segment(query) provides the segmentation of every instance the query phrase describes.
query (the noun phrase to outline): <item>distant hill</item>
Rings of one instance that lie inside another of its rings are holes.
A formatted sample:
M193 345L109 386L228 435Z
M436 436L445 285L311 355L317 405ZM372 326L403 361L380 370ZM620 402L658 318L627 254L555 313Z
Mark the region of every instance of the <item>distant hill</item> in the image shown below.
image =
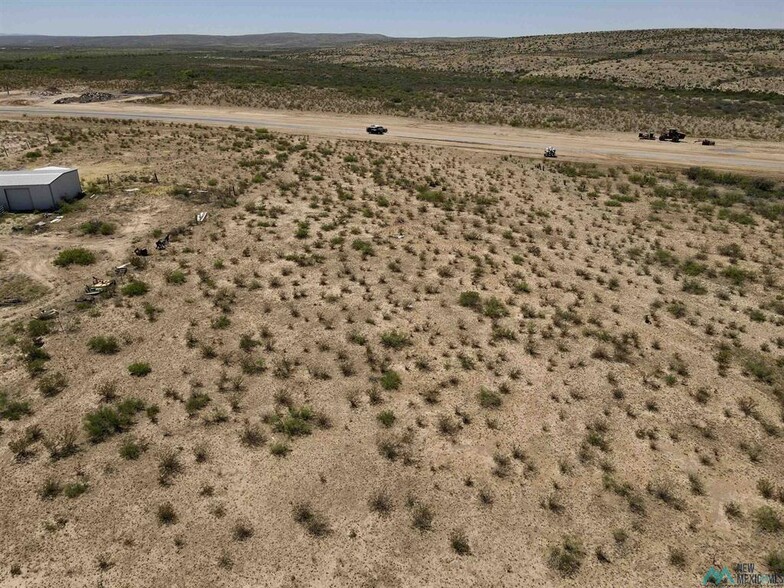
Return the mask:
M104 48L127 49L154 48L187 49L235 48L274 49L313 49L346 46L360 44L411 40L391 37L380 34L350 33L301 33L284 32L280 33L255 34L231 36L225 35L202 35L180 34L112 36L58 36L36 35L0 35L0 48L48 48L53 47L76 48ZM464 41L481 39L481 37L457 38L431 37L421 41Z
M239 48L286 49L332 47L370 42L389 41L393 38L378 34L348 33L343 34L311 33L276 33L242 35L232 36L177 34L155 35L97 36L0 35L0 47L11 48L36 48L57 47L80 48L111 48L126 49L149 48Z

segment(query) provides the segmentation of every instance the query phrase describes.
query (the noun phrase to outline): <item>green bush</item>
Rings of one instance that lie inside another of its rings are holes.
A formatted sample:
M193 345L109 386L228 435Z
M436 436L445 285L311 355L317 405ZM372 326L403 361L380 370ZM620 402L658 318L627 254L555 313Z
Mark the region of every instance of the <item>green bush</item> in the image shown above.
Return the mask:
M289 407L287 414L282 415L276 414L271 417L271 423L273 430L283 433L291 437L309 435L312 431L312 424L315 414L311 408L307 406Z
M777 574L784 574L784 551L771 551L767 558L767 564L769 568L770 572Z
M571 576L577 573L585 556L585 551L580 541L572 537L565 537L561 545L553 547L550 552L549 563L552 567L564 576Z
M87 482L80 482L69 483L64 486L63 491L64 495L69 498L75 498L83 494L88 490L89 486Z
M28 402L9 400L7 392L0 392L0 419L6 419L12 421L18 420L23 416L30 414L31 410Z
M105 406L87 414L84 421L84 428L92 442L100 442L113 435L124 431L134 423L134 415L144 409L144 402L135 398L129 398L124 400L115 407Z
M193 416L207 406L211 400L207 394L202 392L193 392L186 401L185 408L188 415Z
M120 347L116 337L112 336L94 336L88 340L88 346L90 350L96 353L108 355L117 353L119 351Z
M145 362L136 362L129 365L128 370L131 375L137 377L143 377L147 375L152 371L150 365Z
M494 297L492 297L484 303L483 314L489 318L494 319L500 318L508 316L509 312L505 305L501 301Z
M27 329L29 336L33 338L48 335L50 332L50 327L48 322L43 320L37 319L33 319L28 322Z
M388 428L392 426L396 420L396 416L392 410L384 410L377 415L377 419L383 426Z
M66 267L72 265L80 265L84 266L93 264L96 259L94 253L83 248L72 248L61 250L53 263L60 267Z
M54 372L56 373L49 374L43 377L40 381L38 387L42 395L46 397L51 397L56 395L63 391L67 386L68 382L66 376L60 372Z
M140 457L144 450L144 446L133 438L127 438L120 447L119 453L122 458L128 460L135 460Z
M774 533L778 533L784 530L784 524L778 514L769 506L764 506L757 509L754 514L754 519L759 529L765 532Z
M401 377L398 373L393 370L386 370L382 375L380 379L380 383L382 387L386 390L396 390L400 388L402 381Z
M114 224L97 220L91 220L82 224L80 227L81 232L86 235L113 235L117 227Z
M167 283L176 285L180 285L186 283L186 275L182 271L178 270L174 270L166 273L166 279Z
M381 334L381 342L385 347L395 349L400 349L411 344L410 338L407 334L392 330Z
M149 290L148 285L143 281L134 279L125 285L121 290L123 295L130 296L140 296L146 294Z
M502 404L502 400L500 395L482 387L478 395L478 400L481 407L486 408L490 408L494 409L499 408Z
M353 240L352 247L353 249L360 252L365 256L371 256L375 253L371 243L364 241L360 239Z
M471 308L476 310L480 308L481 304L481 298L479 293L475 291L465 291L460 294L459 299L459 304L464 307Z

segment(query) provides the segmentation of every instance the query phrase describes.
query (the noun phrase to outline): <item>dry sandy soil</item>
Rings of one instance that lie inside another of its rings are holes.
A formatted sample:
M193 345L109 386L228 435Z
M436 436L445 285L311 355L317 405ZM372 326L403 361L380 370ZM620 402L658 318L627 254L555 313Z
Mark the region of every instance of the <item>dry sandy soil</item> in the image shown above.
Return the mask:
M26 302L3 308L0 386L0 583L4 586L621 586L653 584L696 586L711 563L754 562L760 570L781 569L784 531L782 263L781 185L731 176L526 160L515 156L427 146L286 135L255 130L153 122L26 119L0 122L0 138L25 136L28 148L3 157L3 166L78 165L89 196L66 208L62 221L33 230L41 215L4 216L0 225L0 286L14 283ZM134 262L115 290L91 305L74 303L92 277L113 277L112 267ZM55 266L55 257L76 246L95 254L91 265ZM47 307L59 309L58 320L30 320ZM156 237L172 234L167 250L153 250ZM134 246L153 249L147 259L132 256ZM83 234L93 219L98 234Z

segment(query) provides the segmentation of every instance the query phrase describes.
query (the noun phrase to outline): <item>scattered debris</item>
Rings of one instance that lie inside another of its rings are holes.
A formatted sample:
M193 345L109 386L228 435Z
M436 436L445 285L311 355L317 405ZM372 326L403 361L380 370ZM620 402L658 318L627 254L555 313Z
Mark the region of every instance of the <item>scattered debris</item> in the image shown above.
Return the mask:
M36 316L39 320L49 320L55 318L58 314L57 309L51 308L49 309L44 309L39 311Z
M168 245L170 241L170 236L168 233L165 237L156 241L156 249L159 250L165 250Z
M146 248L135 248L133 253L137 256L145 257L149 255L148 249Z
M51 220L50 223L51 224L57 223L61 221L64 217L62 215L58 215L58 216Z
M67 97L56 100L54 104L90 103L97 102L102 102L110 100L114 98L113 94L102 92L87 92L77 97Z
M201 223L205 220L207 216L207 212L200 212L196 215L196 219L197 223Z

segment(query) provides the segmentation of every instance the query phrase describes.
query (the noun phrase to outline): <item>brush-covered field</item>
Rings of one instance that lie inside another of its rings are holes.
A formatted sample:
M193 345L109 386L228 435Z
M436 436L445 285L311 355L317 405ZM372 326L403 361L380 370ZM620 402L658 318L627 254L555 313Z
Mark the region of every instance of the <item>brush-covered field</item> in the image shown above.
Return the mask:
M782 572L784 527L784 299L781 294L784 187L777 181L692 169L687 172L550 163L416 146L311 139L240 128L224 129L131 122L29 120L0 123L3 140L24 138L44 162L79 166L87 196L63 209L61 222L41 215L4 215L0 224L0 286L3 296L0 389L0 554L0 582L5 586L475 586L697 584L711 563L755 562L759 569ZM93 303L78 301L94 277L118 282ZM31 155L6 156L7 167L27 166ZM156 251L154 241L169 234L169 247ZM128 263L126 275L116 276L113 268Z

